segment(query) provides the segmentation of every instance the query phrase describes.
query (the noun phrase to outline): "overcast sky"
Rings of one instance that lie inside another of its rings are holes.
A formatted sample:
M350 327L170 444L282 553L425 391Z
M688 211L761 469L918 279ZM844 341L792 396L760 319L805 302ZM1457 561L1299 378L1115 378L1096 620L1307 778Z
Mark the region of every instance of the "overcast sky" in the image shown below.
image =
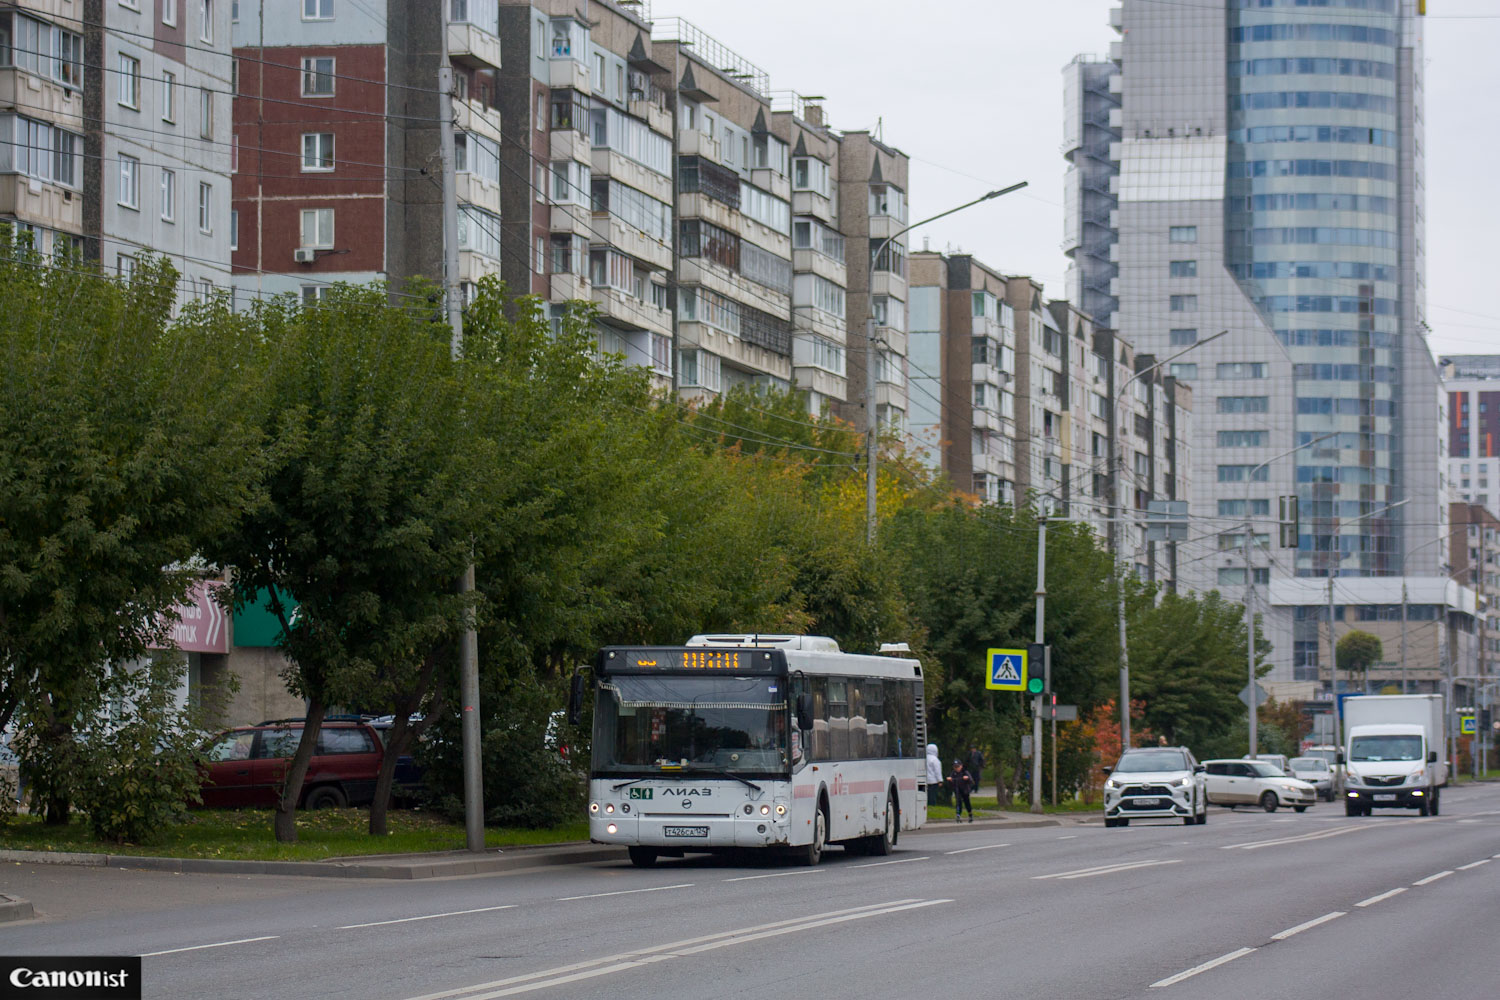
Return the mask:
M1001 272L1037 276L1052 296L1064 296L1062 121L1062 67L1078 53L1105 54L1116 35L1107 23L1114 0L939 0L923 4L882 0L652 0L653 16L682 16L770 74L771 88L825 96L830 125L840 130L880 129L883 140L911 156L911 218L933 215L992 189L1025 179L1030 187L915 232L910 246L969 251ZM1500 83L1500 3L1495 0L1430 0L1424 24L1426 50L1427 266L1430 345L1435 353L1500 353L1500 117L1494 106Z

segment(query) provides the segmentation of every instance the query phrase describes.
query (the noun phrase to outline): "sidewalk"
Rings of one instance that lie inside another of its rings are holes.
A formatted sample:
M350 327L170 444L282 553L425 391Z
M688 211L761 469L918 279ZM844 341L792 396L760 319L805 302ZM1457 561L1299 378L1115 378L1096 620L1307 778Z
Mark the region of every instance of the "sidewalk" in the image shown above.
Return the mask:
M580 842L486 850L482 852L455 851L424 854L378 855L330 859L325 861L251 861L12 850L0 850L0 863L43 864L142 869L180 873L214 873L248 875L284 875L337 878L422 879L516 871L560 865L626 861L626 848ZM973 823L932 819L916 835L937 834L978 829L1023 829L1081 824L1099 819L1093 814L1040 816L1012 813L981 814ZM30 917L7 915L7 897L0 897L0 922ZM31 904L18 900L28 912Z

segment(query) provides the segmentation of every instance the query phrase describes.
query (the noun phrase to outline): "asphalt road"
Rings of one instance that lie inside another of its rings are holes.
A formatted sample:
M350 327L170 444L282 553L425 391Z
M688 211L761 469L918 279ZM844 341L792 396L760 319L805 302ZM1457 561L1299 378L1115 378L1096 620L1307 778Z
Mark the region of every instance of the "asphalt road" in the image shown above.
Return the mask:
M42 919L0 928L0 954L143 954L147 997L281 998L290 996L390 1000L482 1000L526 994L562 998L724 998L757 995L1117 998L1490 996L1500 975L1494 932L1500 915L1500 785L1446 789L1442 816L1423 820L1404 812L1348 819L1337 805L1319 804L1304 814L1214 810L1203 828L1138 821L1125 830L1088 826L1001 831L953 825L907 836L890 858L853 857L833 848L816 870L691 858L646 870L603 864L409 883L270 877L251 878L16 866L0 869L0 889L32 898Z

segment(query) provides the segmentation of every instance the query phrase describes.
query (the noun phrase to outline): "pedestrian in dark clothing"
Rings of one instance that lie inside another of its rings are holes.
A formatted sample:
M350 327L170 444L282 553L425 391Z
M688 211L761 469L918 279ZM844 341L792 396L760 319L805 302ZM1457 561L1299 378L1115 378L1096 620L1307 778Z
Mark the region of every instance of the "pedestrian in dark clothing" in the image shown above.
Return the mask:
M953 763L952 771L947 779L953 788L955 807L955 822L963 822L963 813L967 810L970 823L974 822L970 795L973 788L972 778L961 760L955 759Z
M982 782L982 771L985 761L982 753L977 746L971 745L967 756L966 767L970 774L974 789L978 790Z

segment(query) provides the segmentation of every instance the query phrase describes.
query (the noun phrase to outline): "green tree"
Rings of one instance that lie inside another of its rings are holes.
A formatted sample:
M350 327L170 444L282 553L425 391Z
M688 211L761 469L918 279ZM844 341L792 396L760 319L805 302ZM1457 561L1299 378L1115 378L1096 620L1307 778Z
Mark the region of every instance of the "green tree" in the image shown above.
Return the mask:
M268 443L261 501L210 548L216 562L234 567L235 600L246 604L264 590L281 621L287 685L309 703L301 741L290 765L274 817L278 841L296 840L295 813L322 719L330 706L387 703L431 677L442 648L457 635L473 602L454 590L487 521L481 503L486 477L495 468L490 441L469 431L465 385L449 355L448 328L433 324L425 295L408 296L392 306L383 287L340 287L313 309L281 301L261 304L243 320L260 346L245 367L256 388L255 416ZM276 597L294 595L299 605L293 616Z
M73 732L98 712L107 680L116 665L139 659L164 641L165 615L198 573L192 561L203 539L230 526L245 506L257 459L252 436L235 412L240 404L231 368L245 349L234 326L216 322L171 322L178 276L164 261L144 261L128 284L101 277L78 259L46 259L15 243L7 226L0 229L0 296L6 304L0 320L0 562L0 728L13 717L36 734L26 766L49 823L65 823L78 766Z
M1378 637L1368 632L1356 629L1349 631L1337 641L1337 664L1339 668L1349 671L1350 675L1359 674L1367 681L1369 668L1380 661L1383 655L1383 645Z

